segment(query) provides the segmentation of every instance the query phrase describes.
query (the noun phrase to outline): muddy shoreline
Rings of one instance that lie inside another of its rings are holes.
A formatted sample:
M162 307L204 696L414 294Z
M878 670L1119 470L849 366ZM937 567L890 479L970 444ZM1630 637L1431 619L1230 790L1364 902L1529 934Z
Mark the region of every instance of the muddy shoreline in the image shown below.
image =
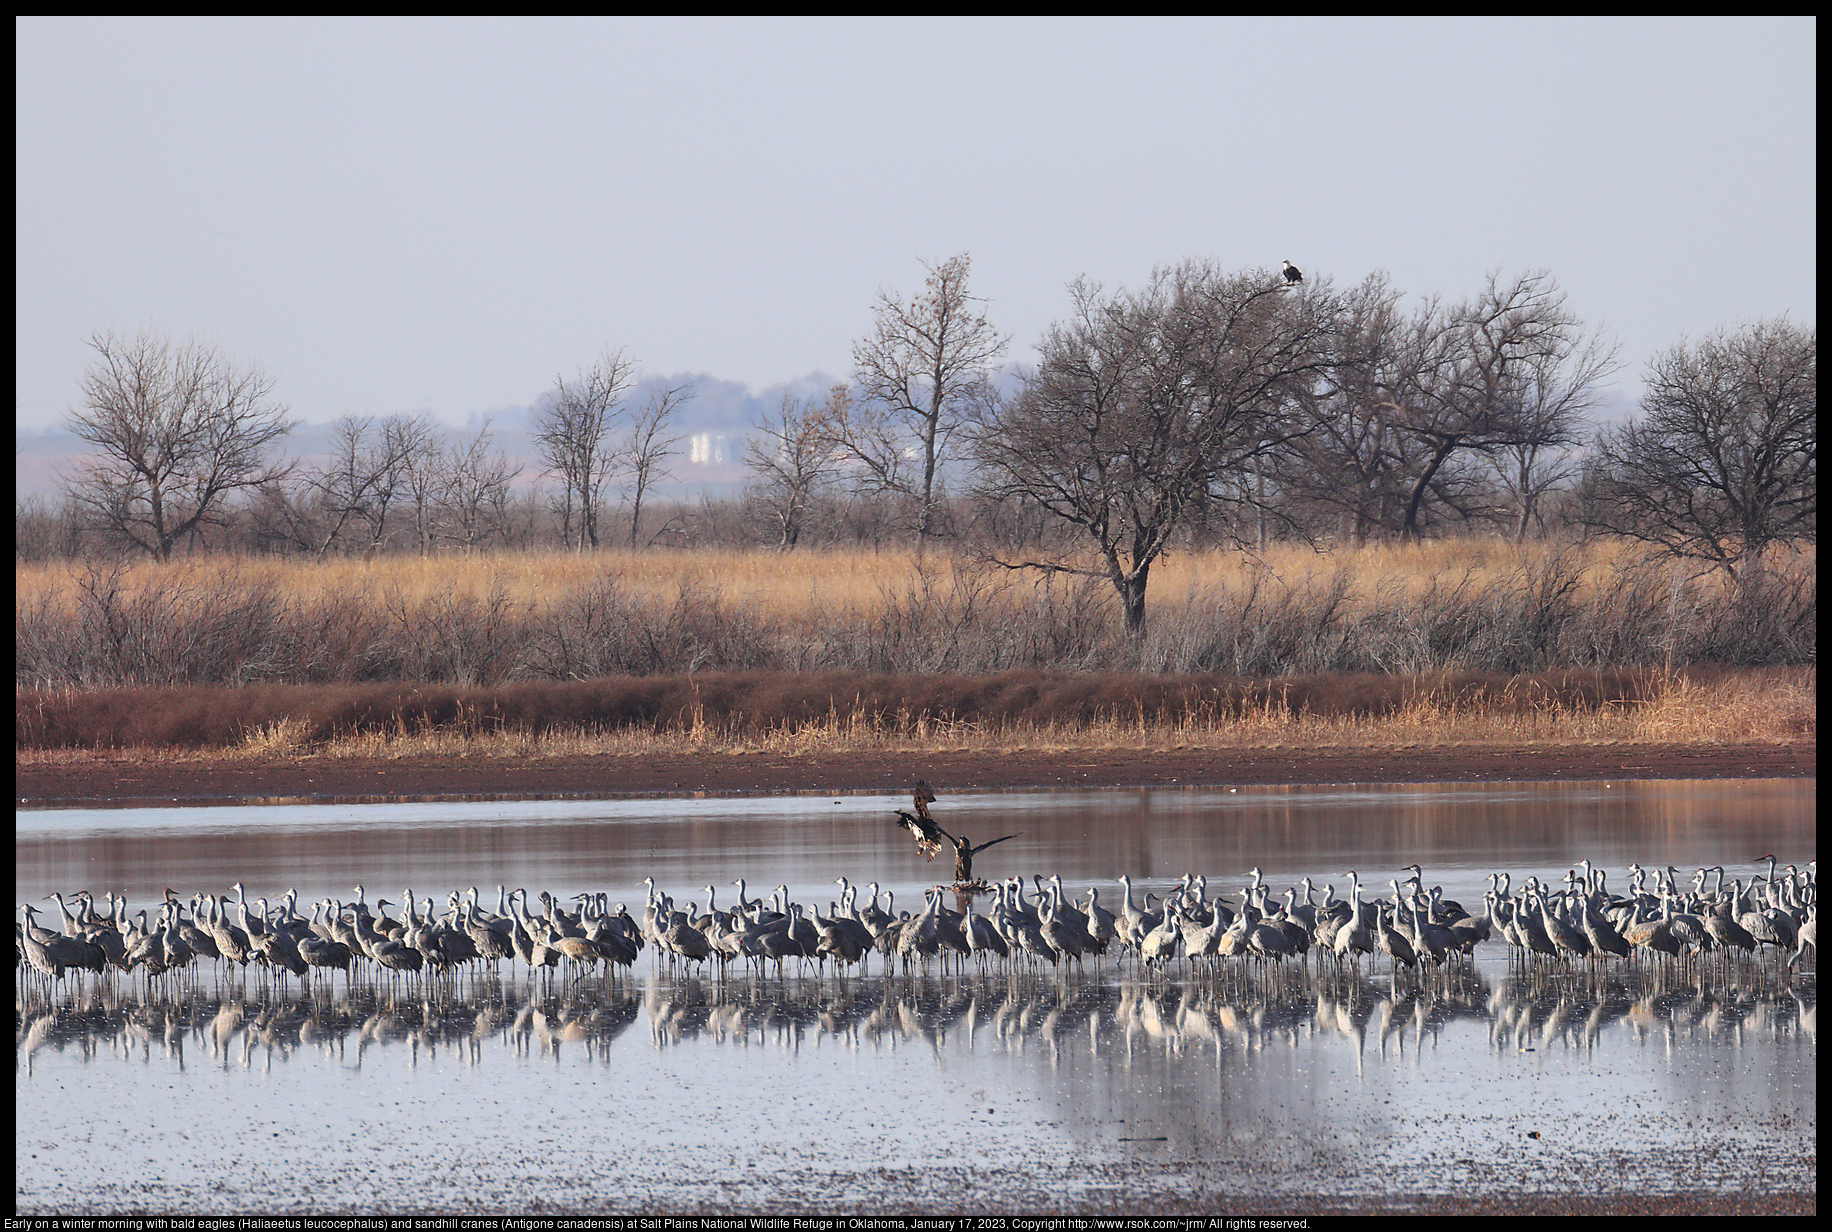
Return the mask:
M393 758L97 755L71 761L17 765L16 807L79 807L272 800L372 801L428 799L637 797L687 795L901 793L919 777L946 791L1202 787L1233 785L1816 777L1816 740L1782 744L1652 744L1139 750L905 751L803 755L763 752L533 758L478 756Z

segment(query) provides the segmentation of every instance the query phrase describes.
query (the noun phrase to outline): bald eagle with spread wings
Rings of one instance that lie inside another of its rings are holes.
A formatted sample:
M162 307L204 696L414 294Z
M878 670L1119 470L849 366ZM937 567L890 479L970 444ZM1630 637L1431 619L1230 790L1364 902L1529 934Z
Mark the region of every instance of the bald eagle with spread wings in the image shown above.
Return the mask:
M927 805L938 798L932 788L926 781L918 781L913 791L914 814L900 810L895 810L900 825L914 836L918 848L927 860L931 860L940 852L942 839L952 839L934 820L928 810Z
M899 824L914 836L918 848L927 860L932 860L940 851L944 839L956 850L956 884L964 884L973 881L972 860L975 855L989 847L1020 835L1009 835L975 846L964 835L957 838L940 827L929 813L927 805L937 799L934 789L925 781L918 781L913 792L914 814L895 809Z

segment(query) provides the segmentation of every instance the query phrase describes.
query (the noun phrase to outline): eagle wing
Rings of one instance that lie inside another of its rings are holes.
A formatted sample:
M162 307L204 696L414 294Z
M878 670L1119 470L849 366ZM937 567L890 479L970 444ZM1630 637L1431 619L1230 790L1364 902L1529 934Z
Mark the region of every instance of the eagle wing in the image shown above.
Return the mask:
M918 816L901 810L896 810L898 824L910 832L914 836L918 849L930 861L940 852L940 840L948 835L931 818Z

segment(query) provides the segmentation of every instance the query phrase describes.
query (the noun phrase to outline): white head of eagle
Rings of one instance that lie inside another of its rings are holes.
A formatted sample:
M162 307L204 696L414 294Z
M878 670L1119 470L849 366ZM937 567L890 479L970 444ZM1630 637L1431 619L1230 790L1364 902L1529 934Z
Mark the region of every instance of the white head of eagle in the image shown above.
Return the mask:
M1282 271L1287 285L1303 281L1303 274L1287 260L1282 262Z

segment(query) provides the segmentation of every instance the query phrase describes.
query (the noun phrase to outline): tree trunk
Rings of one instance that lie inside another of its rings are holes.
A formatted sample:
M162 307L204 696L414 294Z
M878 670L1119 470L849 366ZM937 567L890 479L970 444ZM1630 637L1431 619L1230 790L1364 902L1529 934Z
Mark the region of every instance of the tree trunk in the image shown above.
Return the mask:
M1140 567L1116 580L1121 600L1126 630L1130 635L1142 635L1145 624L1145 604L1148 567Z
M1418 526L1418 518L1426 490L1431 480L1461 441L1457 436L1441 439L1428 465L1416 484L1409 499L1403 526L1402 538L1415 542L1422 538Z
M920 562L923 557L930 530L933 499L933 485L936 466L936 438L940 408L938 404L934 409L933 416L925 424L923 434L924 456L924 466L920 506L918 514L916 537L917 556Z

